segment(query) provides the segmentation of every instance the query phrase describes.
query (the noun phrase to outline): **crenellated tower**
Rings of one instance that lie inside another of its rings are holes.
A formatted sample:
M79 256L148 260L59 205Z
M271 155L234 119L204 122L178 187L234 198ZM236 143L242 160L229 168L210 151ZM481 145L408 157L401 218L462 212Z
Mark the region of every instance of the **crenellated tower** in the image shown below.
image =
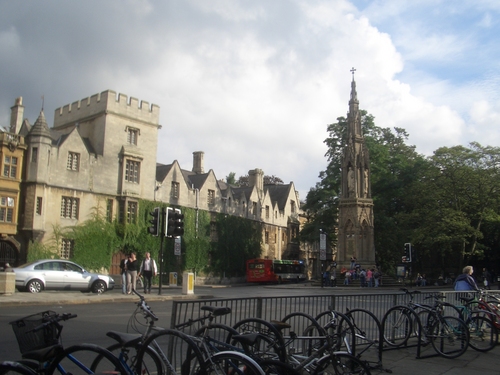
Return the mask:
M339 217L338 250L337 260L342 264L348 264L352 256L355 256L362 267L366 268L375 266L374 231L373 198L371 198L370 167L369 153L363 135L361 125L361 118L354 77L355 68L352 72L351 90L347 120L348 125L347 134L347 144L344 150L342 163L341 196L339 204Z

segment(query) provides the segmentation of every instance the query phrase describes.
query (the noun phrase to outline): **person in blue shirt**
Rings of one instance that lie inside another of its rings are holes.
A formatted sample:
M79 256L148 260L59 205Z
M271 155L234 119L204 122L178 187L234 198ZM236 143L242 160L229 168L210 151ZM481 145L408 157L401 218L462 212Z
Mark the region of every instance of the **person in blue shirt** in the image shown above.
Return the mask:
M463 268L463 273L456 278L454 286L454 290L457 291L479 291L479 289L473 277L472 278L473 268L472 266L467 266Z

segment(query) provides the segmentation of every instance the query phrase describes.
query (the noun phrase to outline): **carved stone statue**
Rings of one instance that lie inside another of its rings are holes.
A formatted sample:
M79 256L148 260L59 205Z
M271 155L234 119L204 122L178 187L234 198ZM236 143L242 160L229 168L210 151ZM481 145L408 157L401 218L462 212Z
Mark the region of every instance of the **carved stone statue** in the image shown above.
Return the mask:
M349 197L354 197L355 195L355 179L354 172L352 168L353 167L349 167L349 170L347 174L348 184Z

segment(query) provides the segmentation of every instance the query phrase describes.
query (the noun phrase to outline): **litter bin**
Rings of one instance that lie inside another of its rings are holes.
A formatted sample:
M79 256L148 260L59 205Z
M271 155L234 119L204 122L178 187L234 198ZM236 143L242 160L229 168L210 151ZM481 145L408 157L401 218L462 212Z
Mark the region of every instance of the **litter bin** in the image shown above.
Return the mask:
M0 294L4 294L8 295L16 293L15 292L15 273L13 272L0 272Z
M177 272L170 272L169 277L169 285L172 286L177 286L178 284L178 277Z

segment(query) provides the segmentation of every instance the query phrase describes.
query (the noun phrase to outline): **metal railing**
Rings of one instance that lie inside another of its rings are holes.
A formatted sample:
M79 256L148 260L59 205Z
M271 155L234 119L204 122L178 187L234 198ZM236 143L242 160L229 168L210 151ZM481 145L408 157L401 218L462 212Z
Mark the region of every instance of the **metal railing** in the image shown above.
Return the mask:
M219 299L180 301L173 301L171 320L171 328L190 319L197 319L206 313L199 308L204 305L217 306L226 306L231 308L231 314L215 318L217 323L233 326L241 320L249 318L259 318L267 321L274 320L281 320L289 314L297 312L305 313L315 317L321 313L330 309L345 313L349 309L364 309L370 311L381 321L388 310L392 307L398 305L406 305L411 297L401 292L381 294L337 295L330 295L279 297L263 297ZM453 304L461 304L457 295L465 295L471 293L450 291L424 291L420 294L414 295L414 302L426 304L432 304L433 300L425 300L428 296L438 293L446 296L446 301ZM199 327L191 327L192 332Z

